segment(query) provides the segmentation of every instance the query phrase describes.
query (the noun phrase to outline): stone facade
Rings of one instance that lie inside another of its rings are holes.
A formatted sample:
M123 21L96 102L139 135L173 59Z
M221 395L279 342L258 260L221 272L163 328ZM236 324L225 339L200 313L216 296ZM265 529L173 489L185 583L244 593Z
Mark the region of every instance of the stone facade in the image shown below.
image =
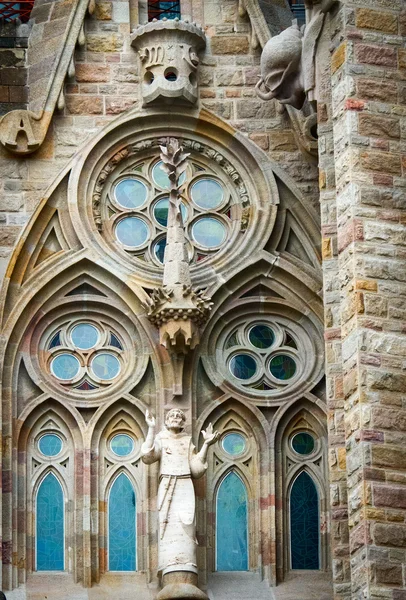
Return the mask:
M301 110L257 97L261 52L269 38L290 25L291 13L285 0L180 0L182 19L204 39L181 75L190 79L187 93L147 96L148 69L137 37L148 18L147 2L134 0L37 2L23 40L1 49L0 113L0 253L2 286L2 588L11 600L66 587L71 597L100 598L123 585L121 597L152 598L159 588L157 524L158 468L141 464L141 445L147 435L145 414L152 411L160 428L169 409L183 409L195 447L202 447L202 432L212 422L220 437L239 432L247 442L241 457L228 455L219 441L208 450L207 475L196 483L199 586L217 600L227 597L211 574L217 570L217 495L228 474L237 473L247 492L248 567L266 586L252 581L252 596L282 599L292 573L290 503L292 488L301 472L311 477L318 491L318 567L335 586L317 593L319 598L406 600L405 249L406 13L403 0L342 0L327 16L318 50L317 141L314 135L315 116L309 103ZM181 359L160 344L158 326L148 320L148 305L164 274L156 248L164 233L153 212L165 193L150 183L160 144L169 136L180 139L188 156L188 179L210 178L228 192L210 216L225 228L225 242L217 251L203 249L193 237L193 228L207 211L192 205L190 186L182 190L186 207L184 252L191 257L190 285L210 296L213 305L206 324L200 323L200 343ZM36 571L36 493L47 472L60 479L65 499L65 574L46 575ZM109 494L115 478L125 472L137 496L137 573L121 578L109 568ZM112 352L122 367L116 381L91 376L91 360L68 341L74 325L84 321L92 322L101 336L94 352ZM55 381L52 370L54 336L63 336L66 352L77 353L84 374L71 383ZM152 239L140 249L118 244L117 225L130 215L146 222ZM122 206L115 197L120 180L135 172L149 194L145 208ZM229 374L236 347L243 348L265 375L248 384ZM61 461L45 460L38 451L38 441L45 430L58 434L66 446ZM272 355L249 346L249 331L256 323L273 328ZM289 356L296 366L290 382L271 377L269 364L278 352ZM136 439L131 460L125 462L111 451L111 440L118 432ZM309 455L300 456L291 448L294 435L309 431L317 443ZM27 149L24 136L30 123L39 145ZM156 71L169 78L162 89L174 90L163 60ZM106 342L107 335L115 335L121 349ZM16 146L5 143L15 135Z

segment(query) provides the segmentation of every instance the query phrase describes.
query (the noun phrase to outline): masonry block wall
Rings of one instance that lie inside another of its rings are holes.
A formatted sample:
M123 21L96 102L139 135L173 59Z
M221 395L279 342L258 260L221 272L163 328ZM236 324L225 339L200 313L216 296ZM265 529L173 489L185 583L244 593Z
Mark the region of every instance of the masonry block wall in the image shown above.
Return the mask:
M406 196L406 86L405 81L406 53L404 49L406 30L406 11L402 0L355 2L344 0L334 22L331 71L332 94L331 115L319 115L322 125L331 117L334 145L335 183L331 167L321 176L325 269L327 273L336 271L337 289L331 287L332 276L325 278L327 358L329 365L327 386L333 401L331 415L333 421L331 446L337 466L332 471L332 482L345 464L348 497L349 555L342 535L346 525L340 523L341 533L335 530L346 506L339 494L333 502L333 538L335 542L335 597L405 600L406 596L405 566L406 558L406 449L405 372L406 340L405 318ZM321 160L332 167L332 153ZM351 590L348 585L350 564ZM334 504L339 510L336 520ZM332 200L335 185L335 207Z

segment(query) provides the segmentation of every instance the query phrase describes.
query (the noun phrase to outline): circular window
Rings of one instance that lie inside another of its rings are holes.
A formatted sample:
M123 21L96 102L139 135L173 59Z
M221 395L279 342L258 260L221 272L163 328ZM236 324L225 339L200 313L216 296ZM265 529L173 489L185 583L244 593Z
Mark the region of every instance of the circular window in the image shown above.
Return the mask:
M114 190L114 196L118 204L124 208L132 209L140 207L146 201L148 193L146 185L141 181L137 179L124 179L117 184Z
M257 364L254 358L247 354L237 354L231 358L229 365L230 371L236 378L243 380L247 380L251 378L256 374L257 368Z
M104 380L110 380L115 378L119 374L120 370L120 363L116 356L112 354L108 353L100 353L94 357L91 363L91 367L94 374L97 378Z
M219 208L223 201L224 195L222 186L216 181L208 178L203 178L194 183L191 189L191 196L194 203L200 208L207 210Z
M74 378L79 372L80 368L80 364L78 359L73 355L68 353L60 354L53 359L51 363L51 371L58 379L63 380L70 380Z
M155 220L163 227L167 227L169 206L169 198L163 198L157 202L154 207L153 211ZM185 222L187 218L187 208L182 202L180 205L183 222Z
M90 324L86 323L81 324L77 325L72 329L71 338L72 342L76 348L83 350L87 350L93 348L97 343L99 339L99 332L96 327Z
M129 455L133 451L134 447L134 441L129 435L125 434L118 434L113 437L110 443L110 447L113 453L118 456L123 457Z
M273 343L275 338L274 333L272 329L266 325L259 324L251 328L248 335L250 343L256 348L261 349L266 349L270 347Z
M307 455L312 453L314 449L315 445L315 441L313 436L306 432L301 432L294 435L291 441L292 447L295 452L301 455Z
M282 380L286 380L291 379L295 375L296 371L296 364L295 360L291 357L287 355L283 354L279 354L272 358L269 364L269 369L271 374L277 379Z
M159 187L166 189L170 189L170 181L168 176L164 170L162 161L158 161L154 166L152 170L152 176L155 184ZM185 172L180 175L179 182L180 184L184 183L186 179L186 174Z
M41 437L38 443L39 450L43 455L48 457L52 457L56 456L62 451L63 443L60 437L54 434L46 434Z
M221 245L226 240L226 227L220 220L210 217L202 217L195 221L192 228L192 236L195 242L199 245L206 248L215 248Z
M161 238L157 240L157 241L154 245L154 254L156 258L159 262L163 264L164 260L164 255L166 244L166 236L165 236Z
M116 227L116 236L119 242L130 248L136 248L141 246L148 240L149 234L149 230L147 224L141 219L137 217L128 217L119 221Z
M222 446L224 451L228 454L232 456L238 456L244 452L246 448L246 441L244 437L240 434L236 433L229 433L224 436L222 440Z

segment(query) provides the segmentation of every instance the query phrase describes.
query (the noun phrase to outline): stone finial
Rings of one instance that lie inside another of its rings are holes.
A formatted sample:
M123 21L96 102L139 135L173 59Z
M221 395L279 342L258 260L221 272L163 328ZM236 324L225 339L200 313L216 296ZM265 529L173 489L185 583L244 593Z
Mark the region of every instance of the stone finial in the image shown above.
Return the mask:
M131 37L132 46L138 50L141 62L142 82L142 93L144 106L154 102L167 102L181 101L193 104L197 101L198 96L197 75L199 60L198 53L206 46L206 39L203 29L195 24L174 19L168 20L153 21L134 30Z
M208 297L201 291L194 291L191 284L189 258L180 205L183 186L179 182L179 178L186 169L188 156L180 145L178 140L171 138L165 146L161 146L161 159L163 163L163 168L168 176L170 184L167 236L167 241L164 257L164 267L163 286L154 290L146 307L148 318L159 328L160 336L160 343L177 354L185 354L199 343L200 337L199 329L208 318L212 303Z

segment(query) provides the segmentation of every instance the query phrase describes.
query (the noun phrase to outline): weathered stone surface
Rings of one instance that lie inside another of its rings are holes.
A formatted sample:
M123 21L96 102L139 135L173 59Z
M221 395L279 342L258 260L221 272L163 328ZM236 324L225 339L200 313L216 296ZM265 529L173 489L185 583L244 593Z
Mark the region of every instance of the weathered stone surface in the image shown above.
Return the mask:
M360 154L362 168L366 170L379 171L396 175L401 175L402 171L400 156L397 154L372 151L370 152L364 152Z
M373 490L374 505L379 506L406 509L406 487L400 487L386 486L374 485Z
M77 63L75 70L75 77L78 82L105 82L109 81L110 75L110 67L107 65L95 65L91 63Z
M398 118L390 118L385 116L365 113L358 115L359 126L358 130L361 135L370 136L396 138L400 138L400 124Z
M376 544L384 546L406 547L406 528L405 526L389 524L376 524L374 528L374 540Z
M123 40L122 36L115 33L105 33L101 34L88 34L86 38L87 48L88 52L119 52L123 47Z
M397 59L396 50L391 48L379 46L375 46L363 44L359 44L356 48L356 52L357 60L361 63L363 63L381 66L393 67L397 67Z
M67 96L66 101L66 105L67 109L70 114L103 114L103 98L96 96L89 96L73 95L71 96Z
M406 449L381 445L372 446L372 465L377 466L391 468L397 470L406 470Z
M249 46L248 37L244 36L215 36L211 38L211 50L214 55L219 54L225 55L244 54L248 53Z
M111 20L112 18L112 3L110 2L98 2L95 6L95 17L99 20Z
M361 8L356 10L356 26L362 28L372 29L388 33L397 33L398 27L398 21L395 14L373 10L366 8Z

